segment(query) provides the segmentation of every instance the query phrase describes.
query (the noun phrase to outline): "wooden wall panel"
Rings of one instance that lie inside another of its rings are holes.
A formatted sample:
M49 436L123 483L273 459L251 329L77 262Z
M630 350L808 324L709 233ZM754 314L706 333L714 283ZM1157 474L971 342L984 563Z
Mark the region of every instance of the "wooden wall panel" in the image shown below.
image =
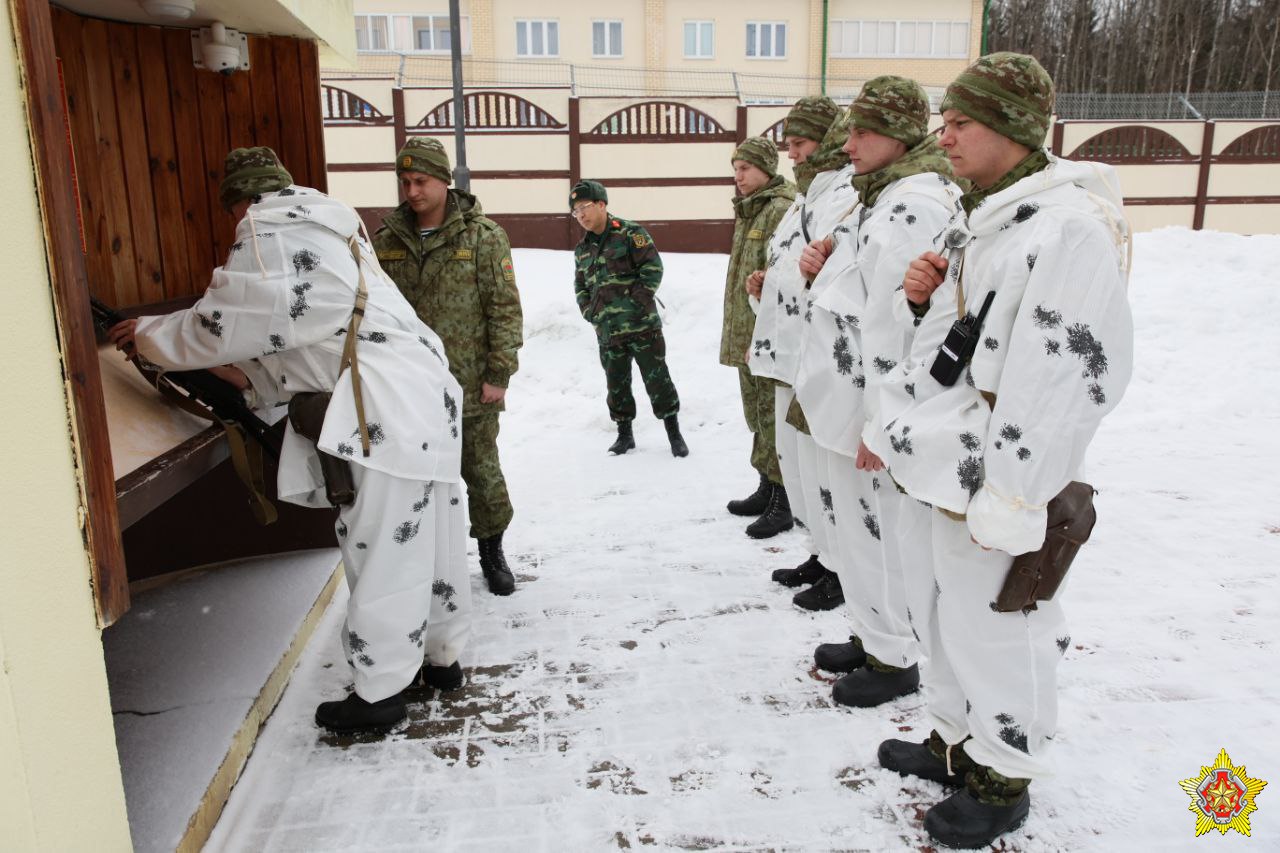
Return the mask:
M111 75L121 139L121 155L125 181L125 195L129 211L136 287L139 301L146 303L161 301L166 298L163 281L157 225L157 220L146 141L145 120L138 68L138 48L135 34L138 28L127 24L112 23L107 25L107 42L111 60ZM141 129L141 140L131 136L126 128Z
M145 118L149 176L154 195L154 205L165 295L188 292L192 285L192 278L181 186L179 178L173 115L169 100L170 88L162 31L157 28L137 28L138 55L160 59L139 64L140 85L143 100L148 106Z
M278 153L297 183L325 190L326 177L316 44L287 37L249 37L251 71L226 77L193 68L189 30L104 22L55 8L50 12L57 55L62 61L86 238L85 266L91 292L116 307L125 308L199 295L207 285L212 269L224 259L234 233L234 220L222 208L217 196L225 154L233 147L268 145Z
M171 93L170 104L174 129L177 165L183 212L182 222L189 260L189 281L182 294L198 294L207 285L209 273L216 266L211 235L208 192L201 135L196 76L191 57L190 37L185 30L167 29L162 31L166 66Z

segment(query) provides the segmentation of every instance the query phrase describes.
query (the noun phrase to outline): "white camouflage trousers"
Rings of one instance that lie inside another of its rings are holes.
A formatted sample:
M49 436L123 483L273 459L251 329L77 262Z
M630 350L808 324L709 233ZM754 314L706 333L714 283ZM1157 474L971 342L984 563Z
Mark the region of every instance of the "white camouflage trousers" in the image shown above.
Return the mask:
M826 566L827 555L822 551L823 544L818 537L825 539L820 518L814 508L818 505L814 453L815 446L811 437L803 434L787 423L786 417L795 393L791 386L779 385L775 388L775 441L783 483L794 516L804 523L804 538L802 545L810 555L817 554ZM809 497L806 489L811 484L814 495ZM803 467L809 468L809 477L805 479Z
M461 488L457 483L404 479L352 464L357 496L353 504L341 508L336 528L350 594L342 636L344 651L354 670L355 693L370 703L389 697L408 686L425 660L444 667L456 662L469 634L471 618L471 590L466 564L465 522Z
M903 562L911 624L920 637L925 657L922 679L929 723L949 745L963 742L968 756L1010 778L1038 779L1051 775L1045 756L1057 726L1057 666L1070 641L1059 599L1041 603L1031 612L996 613L994 603L1014 558L997 550L985 551L971 540L968 526L907 498L899 518L898 537L904 548ZM919 559L927 548L931 559Z
M896 534L902 501L909 500L899 492L885 472L858 471L853 458L818 446L816 453L819 467L826 469L831 508L825 514L828 541L832 543L834 565L830 566L839 575L854 636L858 636L867 652L885 664L906 668L920 661L921 650L912 633L908 618L901 549Z

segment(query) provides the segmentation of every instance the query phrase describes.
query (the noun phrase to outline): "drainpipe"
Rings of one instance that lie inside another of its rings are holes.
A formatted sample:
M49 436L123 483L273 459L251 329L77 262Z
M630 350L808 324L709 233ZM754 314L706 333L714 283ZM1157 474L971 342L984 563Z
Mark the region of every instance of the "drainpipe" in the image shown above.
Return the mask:
M826 95L827 87L828 31L829 0L823 0L822 7L822 28L821 57L821 69L820 94Z
M988 23L990 0L983 0L981 27L980 55L985 56L988 52Z
M460 191L470 192L470 171L467 164L465 136L465 116L463 86L463 72L461 54L461 36L459 0L450 0L449 9L451 36L451 55L453 91L455 154L454 184Z

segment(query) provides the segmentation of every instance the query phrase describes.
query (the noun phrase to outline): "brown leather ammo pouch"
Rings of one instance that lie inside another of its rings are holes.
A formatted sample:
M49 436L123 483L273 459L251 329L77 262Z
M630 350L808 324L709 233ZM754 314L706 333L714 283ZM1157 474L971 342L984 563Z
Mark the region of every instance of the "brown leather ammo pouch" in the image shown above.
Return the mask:
M294 395L289 402L288 411L289 422L296 433L313 442L318 442L331 395L327 392L308 392ZM325 482L326 496L332 506L341 506L353 503L355 498L355 488L349 462L316 448Z
M1037 608L1036 601L1048 601L1054 596L1081 546L1087 541L1096 521L1096 511L1093 505L1094 488L1085 483L1073 481L1047 504L1046 540L1038 551L1016 556L997 598L996 609L1000 612L1030 611Z

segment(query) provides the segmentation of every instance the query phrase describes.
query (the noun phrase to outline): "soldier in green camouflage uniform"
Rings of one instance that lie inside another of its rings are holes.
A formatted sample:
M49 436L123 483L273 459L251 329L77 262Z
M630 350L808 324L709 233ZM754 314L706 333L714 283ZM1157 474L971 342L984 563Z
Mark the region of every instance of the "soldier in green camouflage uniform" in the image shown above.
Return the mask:
M744 141L734 152L731 158L738 194L734 197L735 225L725 288L720 363L737 369L745 419L752 436L751 464L759 474L760 484L757 493L743 500L729 501L728 508L732 514L757 516L765 511L765 496L770 486L782 486L775 441L773 384L767 379L753 375L747 366L746 355L752 339L755 320L746 285L749 277L756 276L761 280L768 263L769 240L795 198L795 186L777 174L778 154L776 144L764 137L753 137Z
M678 426L679 399L666 364L666 346L656 305L656 292L662 280L663 265L649 232L637 223L608 214L606 189L596 181L580 181L571 189L570 210L586 231L575 251L575 296L582 316L596 327L601 362L606 375L609 414L618 426L618 437L608 452L620 455L635 447L631 423L638 412L631 390L633 358L639 368L655 416L664 421L673 455L681 458L689 453Z
M448 186L451 180L448 157L438 139L419 137L409 139L397 157L396 169L407 200L386 217L373 242L380 263L421 317L443 339L450 370L462 387L462 477L466 484L472 537L477 539L482 569L491 591L504 596L514 591L514 578L503 555L502 536L514 515L498 455L499 412L504 410L505 389L518 366L518 351L522 344L523 320L507 236L501 227L485 216L476 197Z

